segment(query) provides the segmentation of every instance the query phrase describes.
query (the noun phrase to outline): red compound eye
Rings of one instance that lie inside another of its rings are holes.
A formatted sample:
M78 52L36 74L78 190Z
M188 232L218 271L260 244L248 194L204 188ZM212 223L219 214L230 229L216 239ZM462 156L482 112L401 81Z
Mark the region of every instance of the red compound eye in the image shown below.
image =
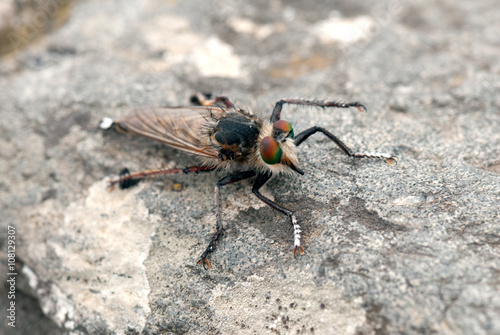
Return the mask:
M267 136L262 139L260 145L260 150L262 159L268 164L271 165L278 163L281 159L282 151L277 142L271 137Z
M282 120L277 120L273 125L273 127L281 130L288 133L291 138L293 138L294 134L293 129L289 122Z

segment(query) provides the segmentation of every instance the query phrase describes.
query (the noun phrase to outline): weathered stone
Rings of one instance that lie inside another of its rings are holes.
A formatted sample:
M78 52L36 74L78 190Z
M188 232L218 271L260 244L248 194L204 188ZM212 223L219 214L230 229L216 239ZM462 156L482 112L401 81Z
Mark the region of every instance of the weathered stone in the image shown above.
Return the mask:
M0 60L0 206L2 226L16 226L16 256L20 262L16 300L19 306L16 330L26 334L66 333L71 334L154 334L161 333L218 334L306 333L325 334L396 334L400 333L483 334L500 333L500 168L500 80L498 4L492 0L477 2L345 2L334 6L326 2L274 2L184 1L172 2L150 1L76 1L67 23L23 49ZM318 133L297 149L304 176L275 178L263 188L263 193L296 213L303 230L304 256L292 258L292 230L286 218L267 207L252 195L249 181L222 188L224 233L207 271L195 264L214 231L213 190L222 173L173 176L158 182L144 182L129 190L108 192L105 180L127 166L131 171L196 164L197 159L152 142L101 131L97 126L103 116L117 118L136 106L184 105L195 90L227 95L239 106L268 118L276 101L286 96L362 102L369 111L285 107L281 118L290 121L297 133L315 124L329 129L356 151L390 152L400 157L396 167L382 161L349 159L332 143ZM7 229L0 230L0 246L6 251ZM5 311L8 293L1 291L0 306ZM2 321L0 332L9 334L14 330ZM2 282L7 271L2 261Z

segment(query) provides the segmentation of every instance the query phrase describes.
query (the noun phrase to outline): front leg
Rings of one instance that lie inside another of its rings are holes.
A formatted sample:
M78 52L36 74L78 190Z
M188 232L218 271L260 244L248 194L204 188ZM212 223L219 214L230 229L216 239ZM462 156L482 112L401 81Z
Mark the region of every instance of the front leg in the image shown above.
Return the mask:
M252 191L258 198L272 208L288 216L292 225L294 232L294 242L293 257L298 253L303 254L304 250L300 242L300 237L301 229L297 222L297 220L294 213L290 210L280 206L261 194L259 190L269 179L271 176L270 172L263 174L259 174L256 179L253 186Z
M342 108L346 108L355 107L362 112L367 110L365 106L357 102L342 103L333 101L327 102L319 100L298 99L294 98L285 98L287 99L282 99L276 103L272 113L270 121L273 123L279 120L281 114L282 108L285 103L290 104L298 105L313 106L325 108L325 107Z
M220 188L225 185L247 179L255 176L255 172L253 171L243 171L232 174L225 177L218 181L215 187L215 203L216 225L216 231L211 240L211 241L206 249L203 253L198 261L198 265L203 265L205 269L210 269L210 263L208 259L208 255L213 251L217 241L222 233L223 227L221 217L221 209L220 192Z
M316 126L314 126L302 132L296 136L294 140L297 147L312 135L318 132L321 132L334 142L338 146L349 156L352 157L361 158L365 157L372 158L379 158L386 159L387 163L391 165L395 164L397 162L397 158L387 153L371 152L354 152L343 143L340 139L330 132L323 128Z

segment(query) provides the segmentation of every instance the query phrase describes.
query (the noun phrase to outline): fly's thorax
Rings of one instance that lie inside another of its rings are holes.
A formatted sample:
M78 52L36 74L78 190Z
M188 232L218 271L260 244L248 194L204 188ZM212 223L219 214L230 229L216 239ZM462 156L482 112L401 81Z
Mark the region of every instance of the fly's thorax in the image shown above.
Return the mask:
M269 171L276 174L286 173L289 174L293 173L292 167L298 168L299 163L295 151L295 144L293 138L293 131L291 128L286 131L281 131L275 127L277 125L266 124L262 126L257 142L259 150L255 150L253 155L252 162L260 171ZM271 157L266 157L268 150ZM285 121L288 126L290 125Z
M239 112L231 112L214 118L208 125L206 134L209 139L211 144L218 151L218 157L221 162L230 162L247 165L254 152L258 148L257 143L263 123L259 118L250 114L246 114Z

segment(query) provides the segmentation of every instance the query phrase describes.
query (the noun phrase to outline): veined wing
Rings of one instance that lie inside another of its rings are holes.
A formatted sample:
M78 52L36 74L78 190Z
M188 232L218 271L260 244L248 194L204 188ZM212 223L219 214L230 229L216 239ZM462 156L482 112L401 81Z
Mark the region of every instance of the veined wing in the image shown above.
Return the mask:
M122 120L116 123L119 129L136 136L141 136L153 139L163 143L171 147L196 155L209 158L218 158L218 153L208 141L203 138L203 124L207 122L207 118L211 112L215 114L224 113L223 109L216 107L212 107L194 106L192 107L176 107L160 108L146 107L133 109L131 113Z

